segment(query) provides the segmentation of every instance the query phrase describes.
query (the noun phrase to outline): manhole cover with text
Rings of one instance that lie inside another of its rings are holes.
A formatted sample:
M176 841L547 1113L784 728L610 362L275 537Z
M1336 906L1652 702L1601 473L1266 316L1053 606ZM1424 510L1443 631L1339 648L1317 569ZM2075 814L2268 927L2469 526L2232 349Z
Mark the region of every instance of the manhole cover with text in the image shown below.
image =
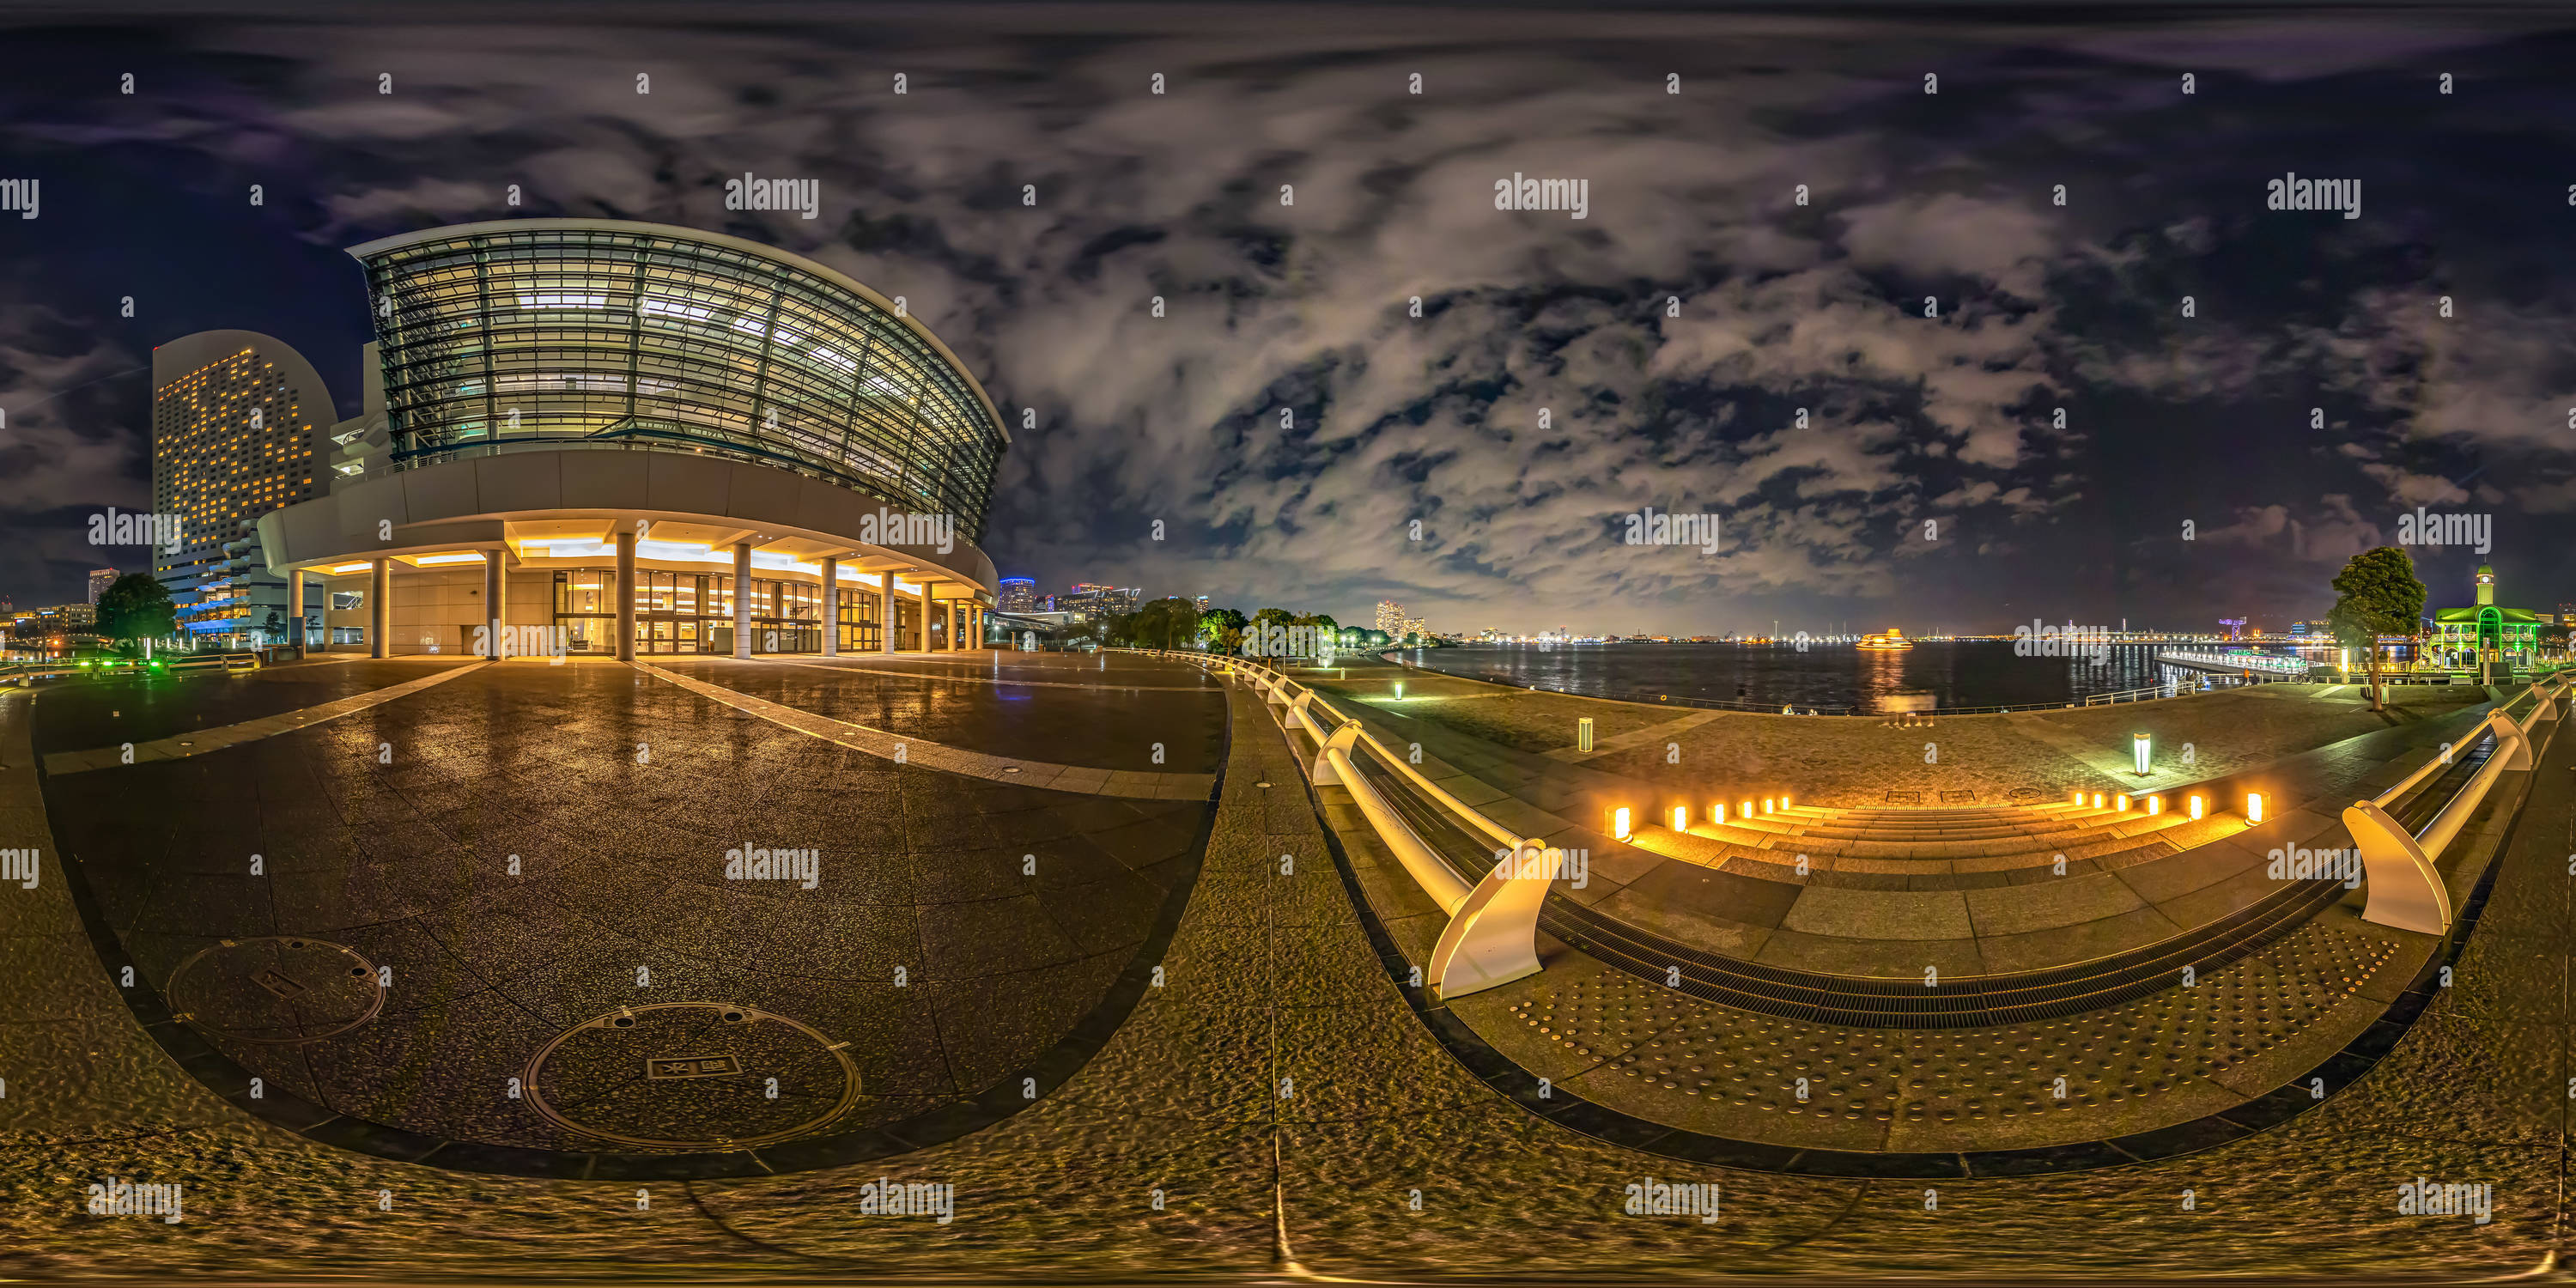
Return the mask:
M548 1120L582 1134L636 1146L701 1149L754 1146L806 1135L845 1112L859 1095L859 1072L843 1048L801 1023L741 1005L682 1001L621 1009L557 1034L531 1061L525 1081L533 1108Z
M311 1042L351 1030L374 1018L384 1001L375 966L349 947L300 936L226 940L190 955L172 973L165 993L175 1017L203 1030L253 1043L294 1044Z

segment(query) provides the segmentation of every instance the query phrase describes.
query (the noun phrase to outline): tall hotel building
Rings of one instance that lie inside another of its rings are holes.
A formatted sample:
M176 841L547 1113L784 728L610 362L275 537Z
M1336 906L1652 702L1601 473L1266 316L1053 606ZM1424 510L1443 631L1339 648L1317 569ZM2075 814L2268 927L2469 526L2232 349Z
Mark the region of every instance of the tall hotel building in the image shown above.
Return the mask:
M311 365L296 350L268 336L246 331L220 330L194 333L154 349L153 506L157 513L178 518L180 548L152 547L153 572L171 593L182 633L234 645L290 636L288 588L262 558L256 525L263 514L320 496L324 425L336 415L328 392Z
M375 328L362 414L331 429L330 488L258 518L259 548L298 606L317 603L332 644L382 655L558 651L609 655L887 652L975 647L998 580L979 543L1007 430L987 394L946 345L885 297L829 267L746 240L659 224L532 218L439 228L356 246Z

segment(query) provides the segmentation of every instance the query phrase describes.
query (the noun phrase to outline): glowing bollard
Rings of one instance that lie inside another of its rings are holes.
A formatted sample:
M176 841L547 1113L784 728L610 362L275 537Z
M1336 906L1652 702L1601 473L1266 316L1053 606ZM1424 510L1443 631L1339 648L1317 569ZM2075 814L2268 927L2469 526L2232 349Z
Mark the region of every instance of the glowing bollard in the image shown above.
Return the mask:
M1624 806L1615 808L1611 815L1611 828L1614 838L1623 841L1631 839L1632 834L1630 809Z

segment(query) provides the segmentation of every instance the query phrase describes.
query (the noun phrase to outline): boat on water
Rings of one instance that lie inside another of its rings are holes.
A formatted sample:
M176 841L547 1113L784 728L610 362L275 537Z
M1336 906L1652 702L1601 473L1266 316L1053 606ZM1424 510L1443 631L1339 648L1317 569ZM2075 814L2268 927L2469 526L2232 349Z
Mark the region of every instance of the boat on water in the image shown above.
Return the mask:
M1913 642L1904 638L1899 630L1891 628L1883 633L1867 635L1856 643L1858 649L1870 651L1891 651L1911 649Z

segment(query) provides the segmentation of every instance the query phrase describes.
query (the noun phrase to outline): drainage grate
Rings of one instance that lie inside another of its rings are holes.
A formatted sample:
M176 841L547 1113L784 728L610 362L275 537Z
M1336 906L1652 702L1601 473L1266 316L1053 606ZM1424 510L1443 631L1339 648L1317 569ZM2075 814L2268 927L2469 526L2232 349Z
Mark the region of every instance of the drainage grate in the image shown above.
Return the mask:
M1974 803L1978 798L1978 793L1973 790L1944 790L1940 793L1943 803Z
M699 1150L750 1147L812 1134L846 1112L859 1096L859 1072L844 1048L797 1021L736 1004L682 1001L624 1008L557 1034L530 1062L524 1079L531 1106L546 1119L575 1132L634 1147Z
M1919 805L1922 793L1918 790L1907 790L1891 789L1885 792L1885 804Z

